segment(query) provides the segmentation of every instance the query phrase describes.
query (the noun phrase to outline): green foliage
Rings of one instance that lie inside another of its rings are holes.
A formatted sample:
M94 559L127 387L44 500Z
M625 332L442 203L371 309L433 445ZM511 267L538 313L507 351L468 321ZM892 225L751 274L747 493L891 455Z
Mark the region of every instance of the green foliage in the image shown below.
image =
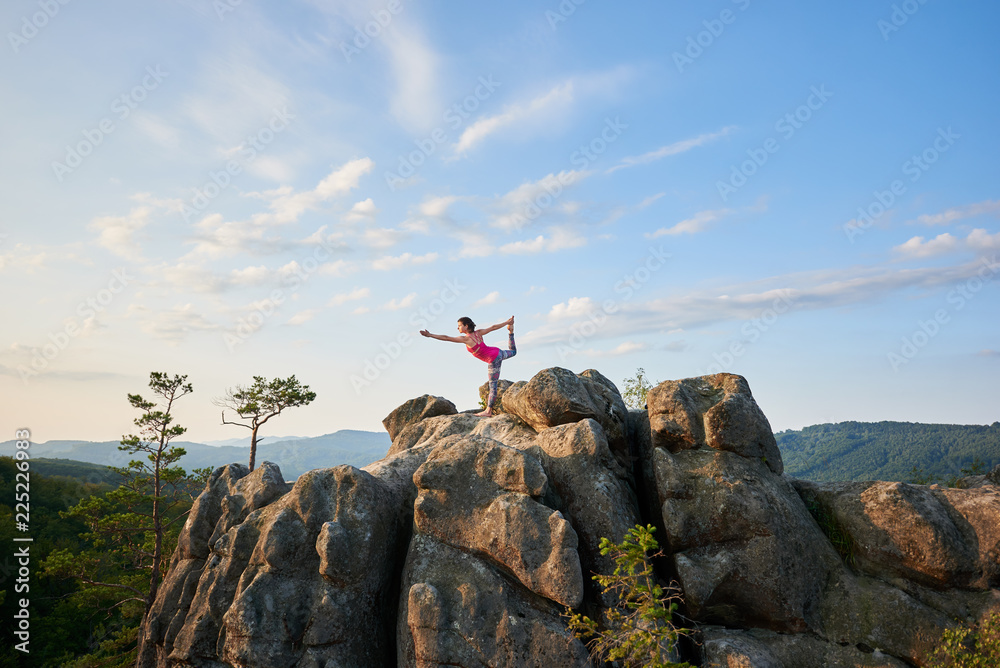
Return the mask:
M203 485L210 471L200 469L190 476L175 462L185 454L183 448L169 446L170 440L183 434L186 429L173 423L172 411L174 402L193 391L185 376L170 376L155 372L150 375L149 385L163 406L130 393L127 400L142 413L134 422L140 434L123 436L120 449L131 455L143 455L123 467L110 467L121 476L122 483L116 489L84 498L60 515L82 524L81 546L53 550L41 564L41 573L49 577L73 579L80 587L67 599L78 608L92 611L89 653L77 665L115 665L135 658L135 640L138 627L153 602L168 567L167 555L174 551L178 536L195 495Z
M637 409L641 409L645 408L646 402L646 397L649 390L653 388L656 384L650 384L646 378L644 369L639 367L634 377L624 379L624 390L622 397L629 408Z
M31 536L30 551L32 563L27 583L28 591L15 592L15 583L17 563L13 556L13 547L0 560L0 591L7 596L0 596L0 636L9 640L0 646L0 665L29 665L39 667L57 666L74 655L86 651L90 628L88 622L91 612L68 603L62 598L74 592L75 584L45 575L37 564L54 550L78 550L85 547L77 535L86 528L77 520L60 517L60 513L98 490L97 486L74 480L47 477L37 473L32 459L29 472L30 496L30 532L26 534L16 530L13 504L16 486L25 477L17 478L18 471L12 458L0 456L0 543L7 546L24 546L11 540L15 537ZM14 613L19 607L19 599L29 597L32 622L30 661L24 664L22 654L13 648Z
M597 575L593 577L604 589L604 593L614 593L620 602L618 606L606 611L606 627L602 628L598 622L567 608L568 627L575 637L587 641L591 654L600 660L622 661L627 668L684 668L690 664L671 662L670 655L680 636L691 634L690 629L676 627L672 622L681 595L673 588L666 590L658 583L652 565L652 559L663 555L653 535L655 527L638 525L630 529L619 545L606 538L600 538L601 555L611 555L617 565L612 575Z
M928 659L927 665L931 668L995 668L1000 665L1000 612L992 612L981 624L945 630L938 646Z
M249 466L251 472L255 467L255 459L259 428L271 418L281 414L284 409L307 405L316 398L316 393L311 391L308 386L302 385L293 375L286 379L277 378L271 381L262 376L254 376L254 382L249 386L238 386L228 389L224 397L217 398L212 402L222 408L222 423L245 427L251 430L251 440ZM225 417L225 409L233 410L241 419L249 422L227 421Z
M864 423L858 421L810 426L798 431L785 431L774 434L783 458L786 475L819 482L872 480L905 481L923 484L937 481L956 482L963 475L971 475L973 470L983 473L1000 463L1000 421L988 426L925 424L894 422Z

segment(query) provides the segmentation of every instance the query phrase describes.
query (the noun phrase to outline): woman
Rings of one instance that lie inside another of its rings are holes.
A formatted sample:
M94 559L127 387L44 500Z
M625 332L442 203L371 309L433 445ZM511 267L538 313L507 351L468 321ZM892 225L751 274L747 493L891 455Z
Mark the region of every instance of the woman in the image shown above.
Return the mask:
M435 335L426 330L419 331L421 335L439 340L463 343L474 357L488 363L489 395L485 410L475 415L489 417L493 415L493 407L496 397L501 364L503 360L513 357L516 353L513 331L514 319L512 315L508 320L486 328L477 330L473 321L467 317L463 317L458 320L458 329L460 336ZM501 350L495 347L486 346L482 336L505 326L509 329L509 350Z

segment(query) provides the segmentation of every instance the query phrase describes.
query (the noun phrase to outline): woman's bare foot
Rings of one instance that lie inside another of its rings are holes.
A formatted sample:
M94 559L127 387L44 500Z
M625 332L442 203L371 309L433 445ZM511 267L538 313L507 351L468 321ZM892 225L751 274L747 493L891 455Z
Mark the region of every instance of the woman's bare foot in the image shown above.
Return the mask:
M479 417L492 417L493 413L490 411L482 411L482 412L474 414L474 416Z
M506 322L509 333L513 333L514 323L514 316L511 316Z

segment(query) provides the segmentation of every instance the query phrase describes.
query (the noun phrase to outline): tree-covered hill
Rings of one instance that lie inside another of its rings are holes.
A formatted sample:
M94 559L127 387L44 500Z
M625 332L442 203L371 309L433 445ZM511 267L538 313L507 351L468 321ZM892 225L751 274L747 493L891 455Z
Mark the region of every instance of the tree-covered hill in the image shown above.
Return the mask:
M932 481L943 481L960 476L978 460L989 470L1000 463L1000 421L989 426L930 424L885 421L876 423L854 422L815 425L796 431L788 430L774 434L783 458L786 475L816 481L845 481L868 480L913 481L915 468Z

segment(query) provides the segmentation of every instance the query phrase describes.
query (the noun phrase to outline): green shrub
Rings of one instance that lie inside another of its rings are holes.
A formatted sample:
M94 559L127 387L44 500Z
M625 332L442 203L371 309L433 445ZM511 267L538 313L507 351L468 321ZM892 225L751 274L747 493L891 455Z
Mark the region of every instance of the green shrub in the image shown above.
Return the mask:
M933 668L995 668L1000 665L1000 611L995 611L979 624L974 624L970 627L963 627L945 630L938 646L928 659L928 667Z
M599 660L620 661L628 668L685 668L691 664L671 662L670 656L680 636L691 634L693 630L674 626L673 619L681 596L676 588L663 589L657 582L651 560L663 554L653 536L654 527L637 525L630 529L619 545L606 538L601 538L600 547L602 555L611 555L617 565L612 575L597 575L593 577L604 589L604 593L615 593L620 605L606 611L607 625L603 629L595 620L567 609L568 627L575 637L586 641L592 655Z

